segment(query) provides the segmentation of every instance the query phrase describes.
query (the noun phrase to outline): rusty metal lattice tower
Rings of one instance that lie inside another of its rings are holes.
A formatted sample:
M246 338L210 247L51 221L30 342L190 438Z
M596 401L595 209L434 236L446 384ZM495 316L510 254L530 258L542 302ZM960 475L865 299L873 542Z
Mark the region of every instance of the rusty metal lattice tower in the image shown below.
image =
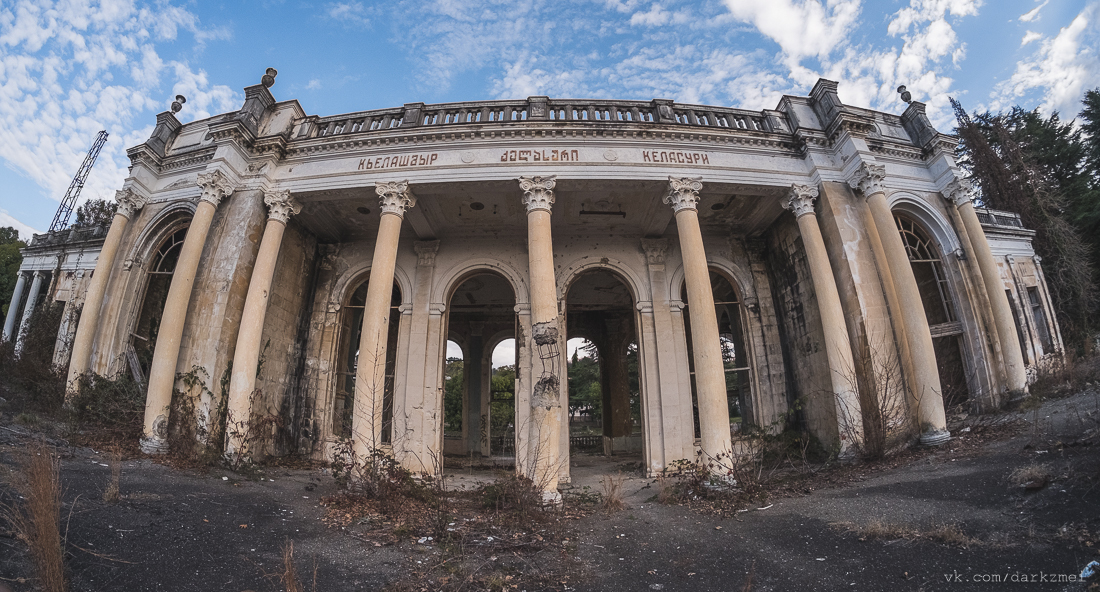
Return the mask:
M66 227L76 201L90 171L108 136L106 130L101 130L97 135L86 157L71 183L57 211L48 232L60 230Z

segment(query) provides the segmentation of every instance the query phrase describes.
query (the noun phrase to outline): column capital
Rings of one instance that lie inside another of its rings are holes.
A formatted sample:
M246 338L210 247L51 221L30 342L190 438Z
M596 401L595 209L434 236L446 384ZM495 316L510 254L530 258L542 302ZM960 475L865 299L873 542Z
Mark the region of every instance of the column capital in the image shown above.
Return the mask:
M217 170L207 173L197 175L196 184L203 190L199 200L208 202L216 208L222 200L233 192L233 186L223 173Z
M540 209L550 212L555 200L553 190L556 184L556 175L542 176L521 177L517 180L524 193L522 200L527 209L528 213Z
M818 189L814 186L793 184L790 188L787 201L784 205L785 208L793 212L797 218L806 215L814 215L814 200L818 197L819 193Z
M116 191L115 198L118 203L116 214L122 215L128 219L132 219L137 212L147 203L147 199L135 193L129 189L124 189Z
M941 192L945 199L949 202L957 206L961 206L971 202L974 190L971 181L960 176L955 176Z
M269 219L281 222L285 225L291 216L299 213L302 208L301 204L294 200L289 190L279 190L264 193L264 203L269 207Z
M701 177L689 178L690 177L678 178L669 176L669 190L663 200L663 203L670 205L676 214L682 210L697 210L697 206L699 199L698 193L702 188Z
M884 193L884 187L882 183L886 173L885 166L871 163L863 162L860 167L850 178L848 182L853 189L858 189L866 198L876 193Z
M647 257L648 265L663 265L665 262L665 258L668 247L668 240L663 238L653 239L642 238L641 242L641 246Z
M380 201L381 210L383 214L392 214L402 217L407 210L415 205L416 198L409 189L408 179L403 181L383 182L377 183L375 189Z
M418 260L417 265L427 267L434 266L439 246L439 240L432 241L419 241L414 243L414 249L418 256Z

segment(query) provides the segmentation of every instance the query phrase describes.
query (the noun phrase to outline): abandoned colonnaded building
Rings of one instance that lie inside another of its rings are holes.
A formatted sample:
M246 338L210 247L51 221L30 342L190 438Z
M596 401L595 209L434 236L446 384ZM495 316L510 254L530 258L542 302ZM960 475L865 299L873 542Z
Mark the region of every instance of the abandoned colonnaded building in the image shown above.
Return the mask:
M20 282L16 300L67 300L56 356L72 380L82 373L132 373L148 386L143 445L147 452L164 451L176 391L195 397L193 417L173 419L207 427L227 420L227 454L305 454L326 458L344 437L360 455L381 449L414 471L431 471L442 452L515 455L518 470L539 479L549 491L568 478L570 446L566 340L583 336L599 350L606 441L612 450L640 450L651 475L678 461L735 450L739 425L775 430L796 422L834 452L851 453L885 401L900 401L911 432L927 445L946 441L945 405L984 411L1026 391L1029 371L1061 354L1062 346L1031 234L1013 214L976 208L954 159L955 138L936 132L917 101L899 116L844 105L834 82L819 80L808 97L784 96L775 110L754 111L654 101L528 99L399 107L324 117L307 115L300 103L273 98L270 76L246 90L241 110L181 125L172 111L161 113L150 139L128 151L132 163L110 231L80 242L42 234L25 250L29 290ZM515 400L507 442L490 433L491 351L505 339L515 339ZM465 372L460 433L444 434L444 378L448 340L462 348ZM194 371L206 388L188 390L179 377ZM5 336L26 316L17 304L8 316ZM637 385L632 388L626 361L634 355Z

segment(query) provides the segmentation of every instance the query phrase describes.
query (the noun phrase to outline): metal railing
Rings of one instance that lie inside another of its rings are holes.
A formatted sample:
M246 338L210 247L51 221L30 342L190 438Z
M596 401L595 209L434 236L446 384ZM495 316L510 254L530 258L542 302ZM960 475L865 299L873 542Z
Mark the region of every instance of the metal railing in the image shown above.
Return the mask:
M981 224L1014 228L1024 228L1022 221L1019 214L1014 212L990 209L988 208L975 208L976 213Z
M73 227L51 232L33 235L29 246L35 247L87 241L104 238L109 230L109 224L88 227Z

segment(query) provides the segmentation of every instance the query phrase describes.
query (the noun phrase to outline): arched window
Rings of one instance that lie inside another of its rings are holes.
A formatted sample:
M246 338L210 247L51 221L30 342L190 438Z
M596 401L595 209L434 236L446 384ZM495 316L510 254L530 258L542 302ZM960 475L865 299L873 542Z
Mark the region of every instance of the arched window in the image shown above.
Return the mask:
M754 425L751 411L751 368L744 342L744 330L742 310L743 303L732 283L721 273L711 270L710 278L725 371L727 398L732 427L737 430L745 425ZM696 386L693 349L691 335L689 309L684 306L684 320L687 343L696 438L699 437L698 398ZM681 289L681 299L687 303L686 282Z
M127 352L132 370L141 370L138 377L141 381L149 372L165 304L172 278L188 228L185 226L173 232L165 239L153 254L147 269L148 278L137 323L129 338L130 345Z
M366 296L369 282L368 276L352 293L342 310L341 319L341 335L337 371L337 383L333 413L333 435L348 437L352 436L352 419L354 411L355 382ZM381 442L392 443L393 403L397 349L397 339L400 319L401 291L395 282L391 298L384 379Z

